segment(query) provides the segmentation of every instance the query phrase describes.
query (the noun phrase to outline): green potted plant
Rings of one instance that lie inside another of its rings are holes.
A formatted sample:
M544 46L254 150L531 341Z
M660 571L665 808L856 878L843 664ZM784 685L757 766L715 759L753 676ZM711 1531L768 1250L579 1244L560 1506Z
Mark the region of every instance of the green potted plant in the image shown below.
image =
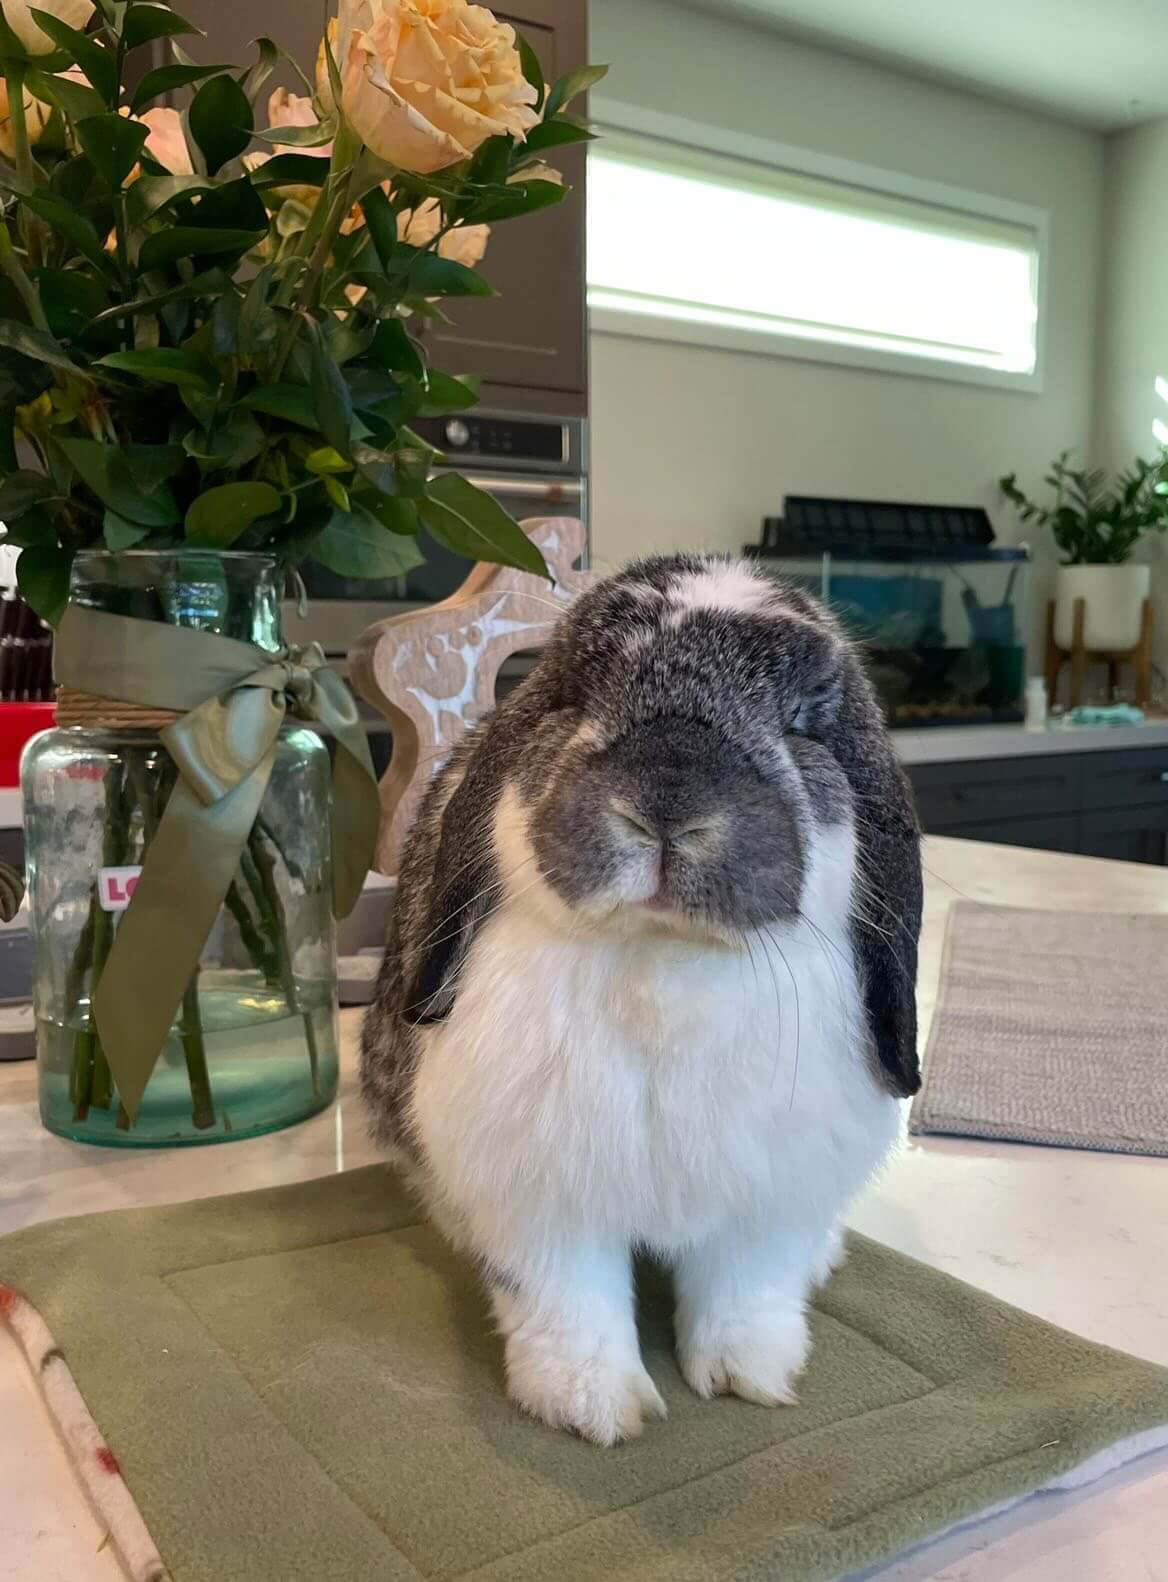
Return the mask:
M1151 570L1146 564L1132 562L1130 557L1146 535L1168 531L1168 458L1137 459L1129 469L1112 478L1102 469L1076 469L1069 464L1070 451L1062 452L1044 480L1055 493L1051 505L1036 504L1018 486L1014 472L1000 479L1001 492L1017 507L1021 520L1048 528L1062 557L1056 584L1056 643L1067 652L1073 647L1074 604L1080 598L1086 601L1085 647L1096 652L1120 652L1132 650L1139 640L1144 602L1149 597Z
M181 46L197 29L165 0L0 0L0 509L24 598L57 627L60 728L29 749L24 776L44 1119L58 1132L107 1143L208 1141L271 1129L327 1104L336 1086L332 920L359 892L376 826L375 790L353 701L315 654L289 651L278 628L283 585L309 557L345 577L391 577L418 563L417 528L460 555L547 573L539 551L493 499L434 462L413 421L475 404L474 380L431 368L421 330L451 299L492 294L477 266L492 228L567 197L547 154L591 135L569 107L604 71L586 66L545 84L535 53L507 24L468 0L339 0L311 79L266 37L248 66L198 65ZM338 743L329 791L329 756L312 725L324 723ZM299 74L303 92L271 91L275 71Z

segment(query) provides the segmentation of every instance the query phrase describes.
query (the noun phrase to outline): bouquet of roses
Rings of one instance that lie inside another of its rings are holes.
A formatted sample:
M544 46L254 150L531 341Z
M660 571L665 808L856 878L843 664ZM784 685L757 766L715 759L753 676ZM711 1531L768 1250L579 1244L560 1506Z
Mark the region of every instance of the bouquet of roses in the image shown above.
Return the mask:
M85 548L264 550L291 568L310 556L344 577L393 577L418 562L418 524L458 554L543 571L541 555L499 505L455 473L430 478L435 453L410 426L420 416L456 411L476 402L474 382L429 367L420 328L452 298L492 293L478 265L491 227L563 200L567 192L547 156L590 135L569 107L604 71L586 66L548 85L531 48L486 8L463 0L341 0L302 92L271 91L273 74L299 68L272 39L258 39L255 62L242 68L194 63L181 43L199 30L162 0L1 0L0 42L0 518L19 553L21 594L49 621L63 610L73 555ZM169 58L149 66L150 45Z

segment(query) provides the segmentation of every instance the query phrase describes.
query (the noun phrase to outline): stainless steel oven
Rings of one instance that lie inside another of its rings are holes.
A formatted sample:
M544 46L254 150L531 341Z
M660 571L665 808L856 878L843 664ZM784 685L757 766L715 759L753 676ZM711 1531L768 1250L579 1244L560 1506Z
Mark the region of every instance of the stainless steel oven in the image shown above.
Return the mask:
M497 499L516 519L562 514L581 518L587 527L587 429L584 419L477 410L457 416L416 422L415 428L444 454L445 463ZM406 576L380 583L340 577L312 563L302 568L308 599L307 616L300 618L295 603L284 606L285 635L293 643L317 642L343 671L351 643L372 623L446 598L463 583L473 564L436 543L423 531L418 535L425 562ZM380 773L388 762L390 747L388 724L362 707L368 720L375 765ZM530 666L530 656L518 655L502 669L499 691L507 690Z

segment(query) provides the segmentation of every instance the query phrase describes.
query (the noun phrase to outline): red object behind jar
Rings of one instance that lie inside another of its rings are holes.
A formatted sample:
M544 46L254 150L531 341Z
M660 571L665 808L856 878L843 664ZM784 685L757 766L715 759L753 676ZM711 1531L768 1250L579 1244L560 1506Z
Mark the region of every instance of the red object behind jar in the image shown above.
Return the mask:
M20 785L19 769L21 756L27 742L35 735L52 727L55 722L55 703L5 703L0 705L0 788L14 788Z

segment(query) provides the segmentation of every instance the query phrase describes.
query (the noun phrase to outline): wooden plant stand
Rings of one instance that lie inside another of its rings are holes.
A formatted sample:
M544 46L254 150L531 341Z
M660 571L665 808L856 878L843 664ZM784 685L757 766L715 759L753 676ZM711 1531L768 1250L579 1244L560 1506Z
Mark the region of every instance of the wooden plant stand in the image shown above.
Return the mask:
M1091 651L1085 647L1086 600L1081 597L1074 600L1072 648L1068 651L1060 648L1055 640L1056 600L1048 603L1045 677L1049 701L1054 704L1063 665L1069 660L1071 665L1070 708L1084 704L1089 664L1097 662L1107 663L1110 693L1114 696L1119 684L1120 666L1127 664L1133 666L1135 677L1136 704L1146 709L1151 699L1153 664L1153 613L1151 599L1144 599L1140 637L1135 647L1125 651Z
M391 764L381 783L382 823L374 867L391 878L399 872L404 839L427 785L465 731L494 706L497 675L503 662L514 653L543 646L562 613L595 577L572 568L587 548L585 527L575 518L539 518L520 524L542 551L554 579L551 583L532 574L486 564L476 565L461 588L444 601L421 610L387 618L367 629L350 651L350 678L357 692L391 722L393 741Z

